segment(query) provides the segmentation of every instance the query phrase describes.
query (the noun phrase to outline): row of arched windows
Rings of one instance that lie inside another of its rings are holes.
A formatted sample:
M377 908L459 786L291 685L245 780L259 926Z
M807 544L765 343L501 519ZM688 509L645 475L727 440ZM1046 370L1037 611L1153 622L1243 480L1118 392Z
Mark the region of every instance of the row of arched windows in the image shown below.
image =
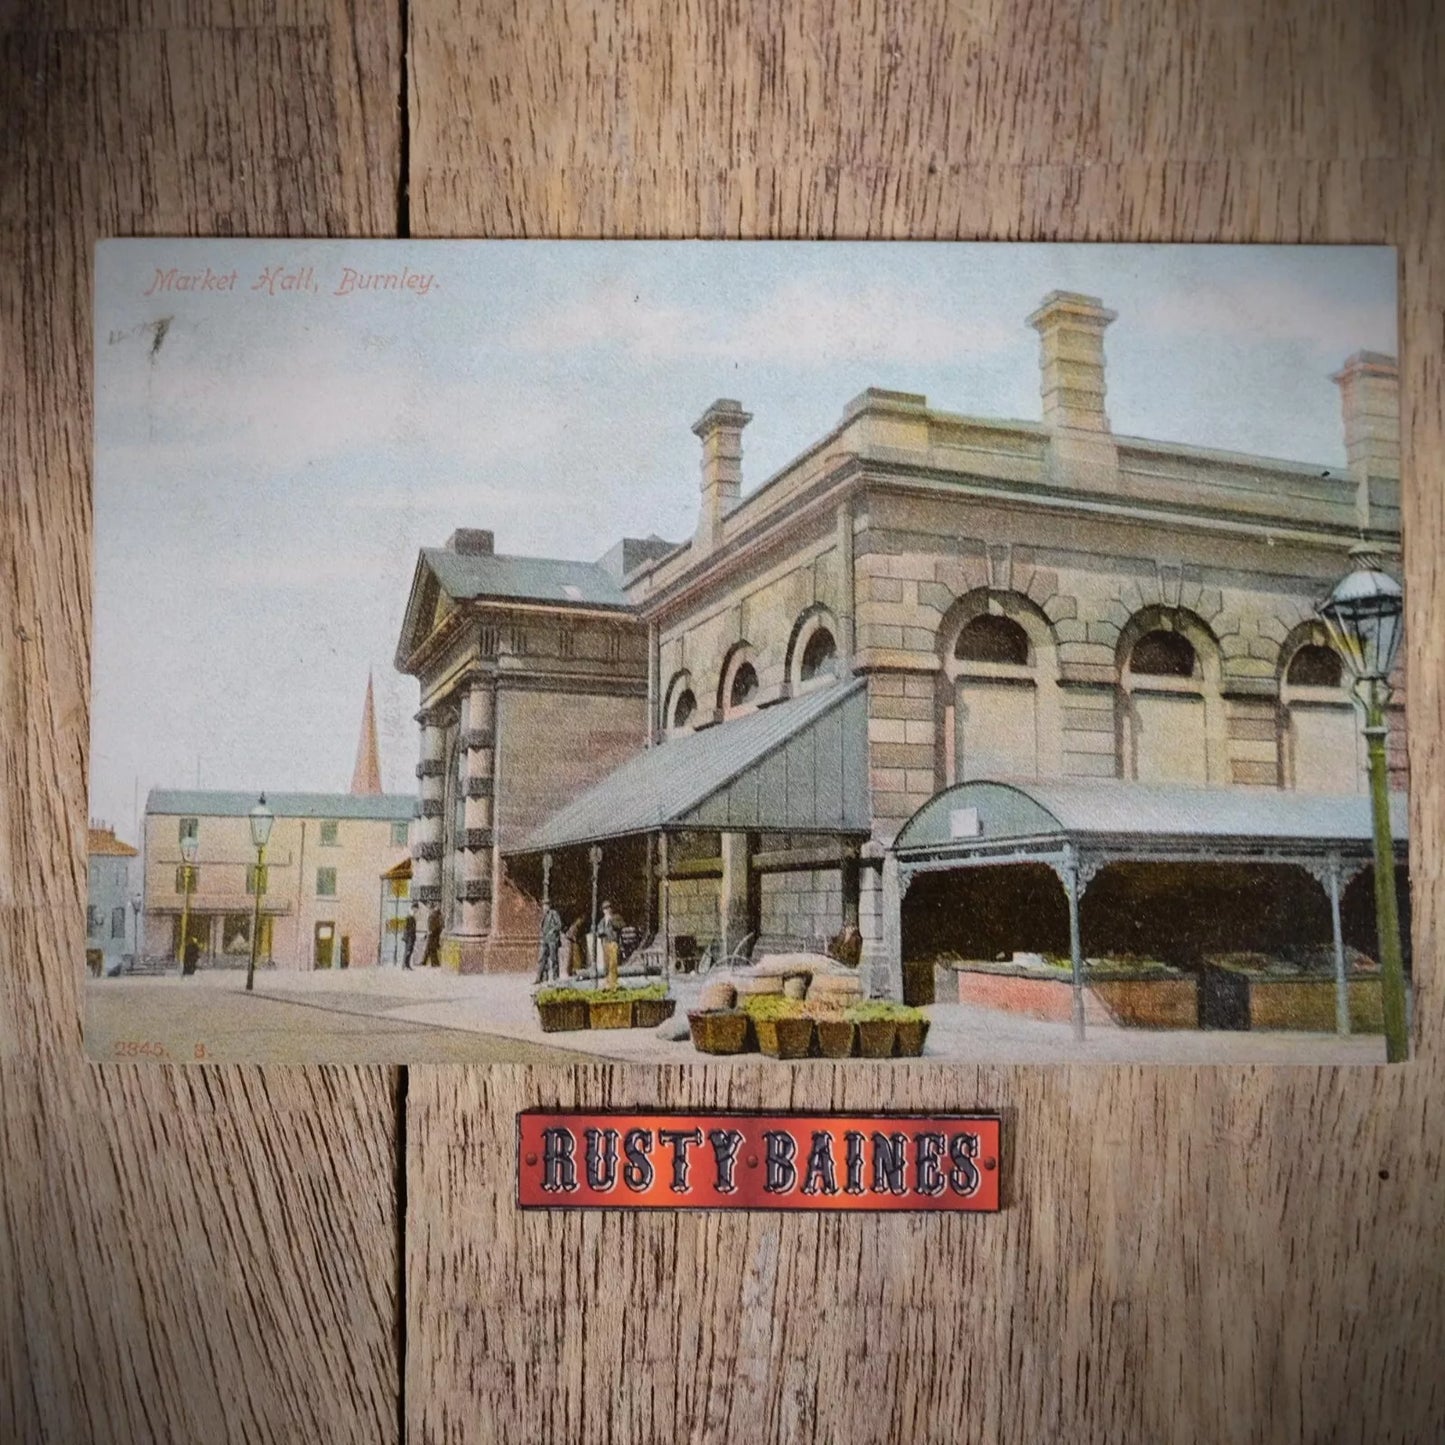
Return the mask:
M787 674L791 689L796 692L820 684L836 675L838 663L836 628L830 613L816 606L803 614L794 625L787 653ZM746 712L756 705L761 685L754 648L744 640L730 648L721 667L715 693L717 713L726 718ZM674 675L665 691L663 706L664 726L674 732L694 725L699 707L699 684L686 669Z
M1065 691L1061 684L1054 627L1032 601L1015 593L972 593L955 603L940 632L944 692L941 770L947 783L982 777L1120 776L1138 781L1210 784L1239 781L1274 782L1309 791L1352 792L1362 787L1358 724L1340 658L1313 623L1296 630L1282 651L1276 712L1226 712L1220 647L1205 623L1187 610L1152 607L1136 615L1120 632L1113 685ZM702 697L712 716L732 717L755 708L761 688L758 659L747 641L730 648L714 682L704 693L688 671L675 673L664 694L662 720L669 732L696 725ZM795 622L787 651L786 676L793 692L822 684L838 671L837 627L826 609L814 606Z
M1352 792L1362 787L1357 721L1340 658L1314 624L1297 629L1284 647L1273 719L1267 707L1225 706L1220 647L1201 619L1185 611L1155 607L1136 615L1120 633L1113 686L1061 690L1054 631L1029 599L1010 594L972 594L957 603L941 637L946 685L943 771L948 782L984 777L1084 775L1119 776L1140 781L1185 783L1272 782L1311 791Z

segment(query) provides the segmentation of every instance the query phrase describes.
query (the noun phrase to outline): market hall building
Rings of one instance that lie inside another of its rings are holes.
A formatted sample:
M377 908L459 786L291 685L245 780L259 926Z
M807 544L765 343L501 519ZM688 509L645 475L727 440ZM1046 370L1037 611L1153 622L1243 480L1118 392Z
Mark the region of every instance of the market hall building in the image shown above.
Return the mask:
M922 855L900 872L894 840L934 799L979 780L1093 791L1109 816L1128 818L1130 789L1189 789L1192 839L1220 835L1234 789L1354 800L1312 812L1308 847L1257 851L1250 867L1295 870L1281 897L1308 896L1308 918L1331 940L1325 868L1338 856L1347 892L1366 874L1355 815L1368 819L1363 743L1347 677L1316 612L1363 539L1389 560L1399 557L1398 371L1393 357L1355 353L1336 374L1348 464L1343 468L1115 435L1107 416L1104 336L1115 316L1094 297L1053 291L1027 320L1040 338L1042 420L998 420L939 410L920 395L869 389L847 404L836 426L778 473L743 495L744 407L719 399L692 427L701 444L699 521L688 540L624 539L596 563L497 555L491 531L464 529L419 555L395 664L420 682L419 798L412 842L414 896L445 914L444 961L465 971L532 968L543 893L585 931L600 895L673 954L815 944L856 922L876 988L897 992L900 955L943 938L955 950L1008 948L1007 929L976 940L961 869L908 890ZM1211 891L1212 854L1202 845L1172 861L1165 890L1142 848L1101 859L1094 888L1143 929L1175 908L1178 889ZM1389 717L1392 787L1404 787L1403 688L1397 685ZM967 802L928 828L980 826ZM1247 907L1233 912L1241 948L1261 933ZM1271 913L1270 889L1248 897Z

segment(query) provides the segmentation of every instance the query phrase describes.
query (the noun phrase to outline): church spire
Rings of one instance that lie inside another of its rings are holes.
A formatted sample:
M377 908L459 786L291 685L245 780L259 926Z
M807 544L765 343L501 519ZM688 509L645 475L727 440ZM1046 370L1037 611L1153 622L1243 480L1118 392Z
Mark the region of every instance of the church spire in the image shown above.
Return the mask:
M380 768L377 729L375 716L372 675L369 671L361 731L350 793L354 795L377 795L383 792Z

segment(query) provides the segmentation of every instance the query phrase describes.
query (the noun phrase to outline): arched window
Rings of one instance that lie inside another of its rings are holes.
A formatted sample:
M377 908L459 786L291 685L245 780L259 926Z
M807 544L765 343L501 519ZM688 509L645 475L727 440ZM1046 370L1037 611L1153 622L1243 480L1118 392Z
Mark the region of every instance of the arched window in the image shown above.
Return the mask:
M1359 720L1355 703L1347 687L1342 659L1324 640L1321 627L1306 624L1287 642L1282 652L1283 669L1280 691L1280 771L1283 784L1303 792L1356 795L1365 789L1366 777Z
M1290 661L1286 677L1288 683L1292 685L1337 688L1343 683L1343 671L1340 657L1332 648L1317 644L1306 644L1296 651Z
M954 650L955 659L962 661L1028 666L1031 661L1029 639L1023 627L1008 617L985 613L975 618L960 631Z
M800 666L800 678L804 683L823 676L833 676L836 670L837 650L833 634L824 627L819 627L808 639L803 651Z
M759 685L758 675L752 663L745 661L738 666L733 675L729 692L729 708L736 709L743 707L752 701L757 693Z
M1057 651L1049 622L1030 599L1019 594L979 590L960 599L946 615L940 638L943 666L943 724L940 740L944 779L948 783L971 779L1050 776L1061 767L1061 709L1057 681Z
M670 726L675 729L681 729L688 726L696 709L696 699L692 689L684 687L674 699Z
M1218 646L1201 619L1178 610L1152 607L1135 616L1122 631L1119 650L1120 682L1118 725L1123 777L1145 783L1203 785L1228 781L1226 755L1221 741L1224 727Z
M1194 648L1187 638L1175 631L1155 630L1143 635L1134 646L1129 657L1129 669L1137 676L1191 678L1198 676L1198 659Z

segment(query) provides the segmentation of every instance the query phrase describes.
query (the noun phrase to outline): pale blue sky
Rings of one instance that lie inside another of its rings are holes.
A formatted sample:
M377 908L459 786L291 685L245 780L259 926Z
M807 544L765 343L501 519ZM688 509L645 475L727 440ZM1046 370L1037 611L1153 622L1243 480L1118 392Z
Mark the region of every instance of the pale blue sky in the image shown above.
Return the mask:
M596 559L621 535L689 536L697 513L698 444L689 427L716 396L736 396L755 416L744 437L748 491L835 424L847 400L869 385L926 393L932 405L969 414L1039 418L1037 339L1024 320L1050 288L1095 293L1120 315L1107 334L1108 408L1115 432L1340 465L1344 461L1337 391L1327 378L1354 349L1396 350L1395 256L1390 249L823 243L302 242L133 240L102 243L96 256L96 571L91 812L131 834L137 785L215 787L344 790L349 782L368 667L375 670L384 780L391 791L414 787L416 683L390 666L419 546L440 544L456 525L493 528L500 552ZM334 293L343 269L432 275L428 293ZM159 269L204 272L238 273L234 292L147 292ZM270 294L251 285L268 266L313 267L316 289Z

